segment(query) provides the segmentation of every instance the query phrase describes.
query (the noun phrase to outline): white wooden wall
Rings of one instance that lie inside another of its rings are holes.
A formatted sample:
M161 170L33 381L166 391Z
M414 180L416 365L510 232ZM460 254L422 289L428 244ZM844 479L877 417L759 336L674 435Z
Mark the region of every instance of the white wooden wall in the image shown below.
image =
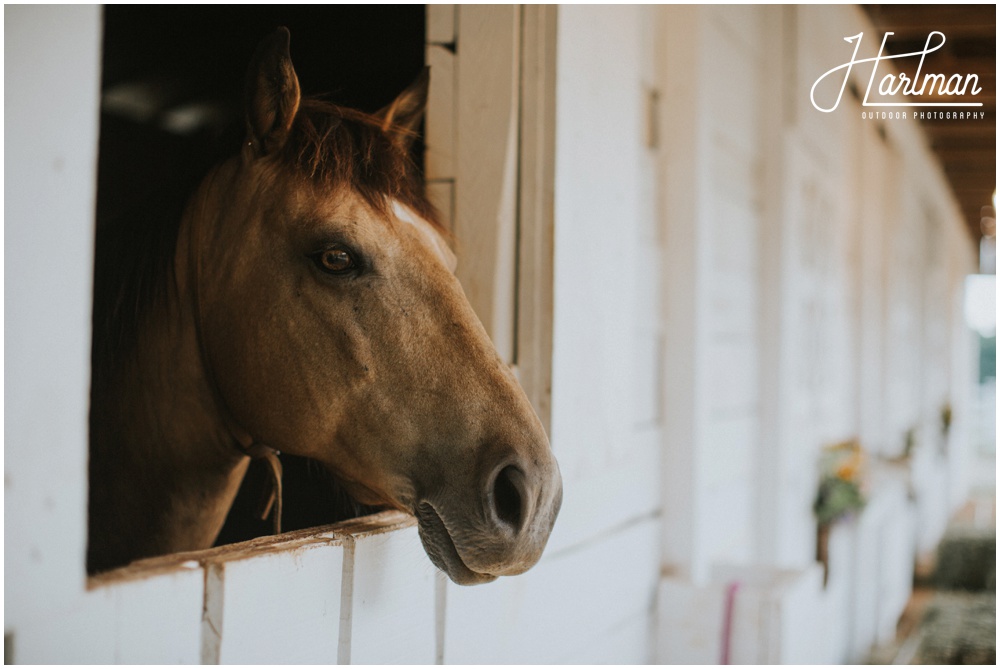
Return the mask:
M813 559L804 538L814 527L809 507L815 489L817 456L820 446L859 435L873 454L898 455L910 427L929 440L949 391L947 354L953 318L945 260L953 244L969 269L959 218L922 140L910 124L889 124L887 139L880 138L873 123L859 121L860 106L846 98L841 114L819 114L802 93L838 52L832 36L865 28L859 13L843 9L745 7L666 8L662 15L661 72L664 102L663 207L668 240L668 350L666 488L665 558L700 577L714 560L746 562L751 555L777 564L804 565Z
M20 663L376 663L434 663L437 651L436 589L438 576L425 557L412 518L397 512L387 512L361 520L199 552L154 559L92 579L86 592L68 607L64 598L52 602L53 612L42 620L7 627L14 635L14 660ZM392 630L393 643L386 643L385 630Z
M906 601L915 540L932 547L960 493L949 500L945 491L961 487L961 437L954 429L947 456L941 454L939 415L945 401L961 409L969 362L955 311L958 301L956 275L974 270L972 247L945 181L914 121L878 124L860 119L861 106L846 93L837 114L813 110L808 94L813 80L844 59L842 37L866 31L865 49L878 49L874 31L857 7L667 7L660 10L656 59L664 142L658 182L666 241L666 413L663 479L663 582L659 596L659 661L717 662L724 586L739 582L766 583L776 568L799 574L796 599L775 584L772 594L779 617L758 625L764 647L783 648L779 627L809 618L820 622L796 635L813 640L774 654L742 655L742 661L862 661L868 646L890 629ZM852 543L826 591L812 583L816 528L812 512L822 446L858 436L871 457L870 506L852 531ZM906 467L879 464L878 456L898 456L911 428L919 439L915 456ZM911 504L903 493L906 480L917 493Z

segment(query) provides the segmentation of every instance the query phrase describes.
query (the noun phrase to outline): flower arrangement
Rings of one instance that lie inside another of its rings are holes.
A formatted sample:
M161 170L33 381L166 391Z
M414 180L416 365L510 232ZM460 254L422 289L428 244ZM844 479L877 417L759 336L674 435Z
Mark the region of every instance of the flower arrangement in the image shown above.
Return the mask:
M861 483L864 460L864 452L857 440L850 440L825 447L821 457L822 474L813 508L819 525L827 525L862 509L866 502Z

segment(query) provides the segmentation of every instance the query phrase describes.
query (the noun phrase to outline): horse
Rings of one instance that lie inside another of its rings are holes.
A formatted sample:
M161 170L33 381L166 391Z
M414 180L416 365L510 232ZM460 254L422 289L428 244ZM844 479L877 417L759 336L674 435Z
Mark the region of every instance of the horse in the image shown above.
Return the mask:
M93 574L153 556L210 547L223 524L253 454L273 460L279 451L319 461L358 503L401 510L416 516L419 536L430 560L457 584L476 584L523 572L539 561L561 505L563 483L545 431L513 373L499 356L458 283L450 236L424 193L421 179L408 153L427 103L427 72L383 110L373 115L302 96L290 55L290 33L282 27L260 43L250 63L245 87L246 137L238 153L208 172L174 225L155 226L117 244L133 244L128 278L111 287L107 318L95 317L90 426L91 449L87 570Z

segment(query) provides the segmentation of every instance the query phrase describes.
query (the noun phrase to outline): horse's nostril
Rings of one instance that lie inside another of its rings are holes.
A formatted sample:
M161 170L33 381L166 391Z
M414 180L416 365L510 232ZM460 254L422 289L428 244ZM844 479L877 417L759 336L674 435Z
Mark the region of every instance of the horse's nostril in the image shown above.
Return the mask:
M493 498L494 506L497 516L501 522L510 526L516 531L521 527L522 517L522 494L518 482L523 480L523 474L515 465L508 465L499 472L494 483Z

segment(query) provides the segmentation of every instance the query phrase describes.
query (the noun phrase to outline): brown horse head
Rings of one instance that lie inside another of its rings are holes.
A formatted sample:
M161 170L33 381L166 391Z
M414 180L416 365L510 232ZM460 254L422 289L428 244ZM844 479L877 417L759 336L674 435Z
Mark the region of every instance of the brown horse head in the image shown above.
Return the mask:
M248 135L241 155L218 167L205 181L189 207L179 234L176 267L182 289L194 301L202 357L226 423L239 440L322 461L359 501L405 509L418 517L421 538L432 561L458 583L471 584L525 571L539 559L558 512L562 494L559 471L540 422L508 366L500 359L453 273L455 261L442 228L423 194L406 150L426 102L426 76L375 117L302 98L290 57L288 31L282 28L260 45L247 79Z

